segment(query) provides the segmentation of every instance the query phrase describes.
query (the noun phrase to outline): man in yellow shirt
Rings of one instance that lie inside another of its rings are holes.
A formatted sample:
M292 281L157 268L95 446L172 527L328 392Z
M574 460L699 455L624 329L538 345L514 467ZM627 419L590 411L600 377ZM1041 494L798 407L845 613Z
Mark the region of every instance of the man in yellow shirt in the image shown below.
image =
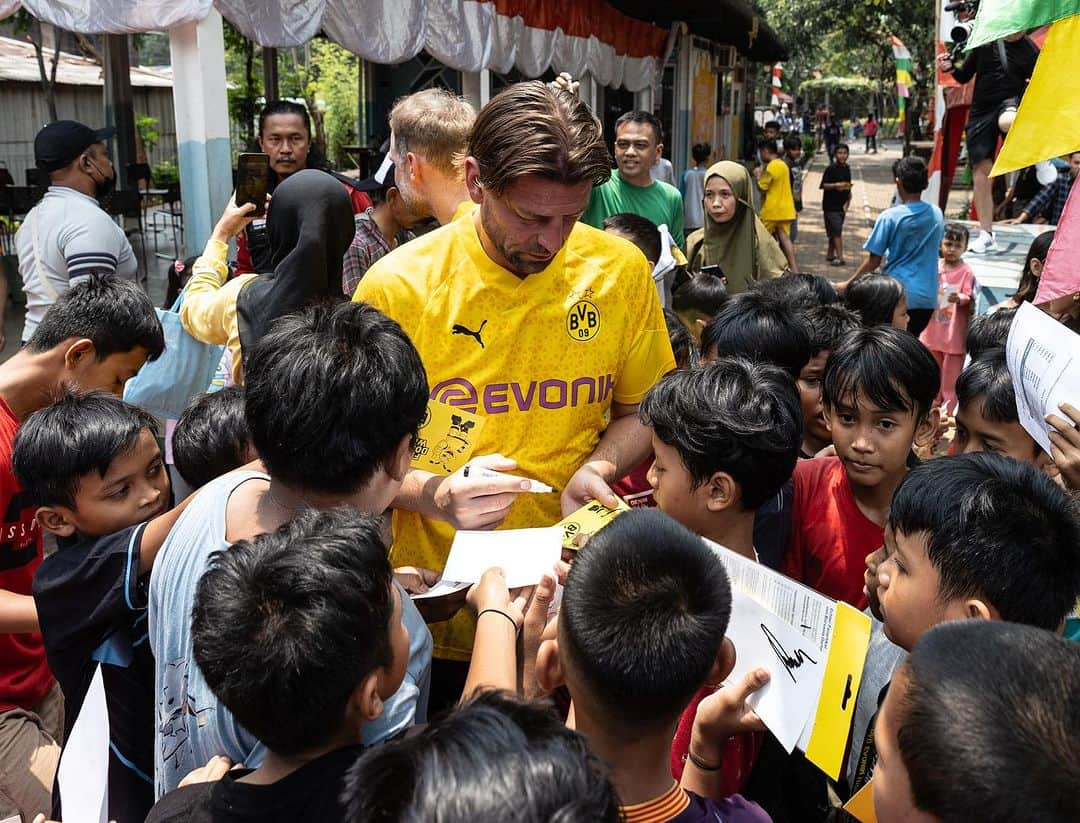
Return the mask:
M778 146L776 140L765 140L759 144L759 153L764 164L754 169L754 173L757 178L758 186L764 194L759 216L766 228L776 239L787 259L790 271L795 272L797 268L793 243L790 237L791 226L797 215L791 181L791 172L788 166L780 157Z
M638 420L637 404L658 378L675 366L658 297L645 258L631 243L578 222L594 187L610 176L610 164L597 119L580 99L538 81L513 85L498 95L480 112L466 149L465 180L474 207L444 227L402 246L376 262L359 285L353 300L369 302L398 321L416 344L427 371L433 399L485 417L471 464L536 479L555 488L555 494L524 494L520 480L466 476L464 468L447 476L412 470L395 502L393 560L432 569L443 568L455 529L547 527L593 498L614 505L610 484L640 464L649 454L649 433ZM433 627L437 657L454 662L469 659L476 618L461 612L452 621ZM433 706L446 681L465 680L463 664L433 666Z

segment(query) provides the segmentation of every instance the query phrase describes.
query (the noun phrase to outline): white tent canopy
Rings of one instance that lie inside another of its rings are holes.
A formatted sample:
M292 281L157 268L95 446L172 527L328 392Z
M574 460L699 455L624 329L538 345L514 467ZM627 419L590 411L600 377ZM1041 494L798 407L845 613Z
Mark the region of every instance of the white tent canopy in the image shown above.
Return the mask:
M20 0L0 0L0 19L22 7L41 20L73 32L122 34L165 30L204 19L214 7L244 35L264 47L292 47L302 45L322 31L333 41L370 62L393 65L410 59L423 50L453 69L474 73L486 68L501 74L516 68L526 76L538 76L549 68L582 77L587 71L599 84L639 91L653 84L666 31L623 15L601 0L353 0Z

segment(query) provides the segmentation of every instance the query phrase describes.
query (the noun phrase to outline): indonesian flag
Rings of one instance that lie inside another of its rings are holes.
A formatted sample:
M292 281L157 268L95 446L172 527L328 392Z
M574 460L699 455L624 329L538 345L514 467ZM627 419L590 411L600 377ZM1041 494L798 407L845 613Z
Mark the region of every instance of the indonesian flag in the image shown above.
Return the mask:
M779 106L780 102L779 95L781 88L781 80L783 68L781 63L775 63L772 69L772 78L771 82L772 88L771 106Z

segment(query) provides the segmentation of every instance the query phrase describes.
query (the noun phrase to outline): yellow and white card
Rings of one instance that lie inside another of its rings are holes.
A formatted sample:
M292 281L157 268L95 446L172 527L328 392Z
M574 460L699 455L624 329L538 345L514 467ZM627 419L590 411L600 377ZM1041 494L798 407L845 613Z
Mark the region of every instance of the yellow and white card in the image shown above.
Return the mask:
M415 469L448 475L465 465L472 455L485 422L485 417L430 399L414 445L411 466Z
M562 546L567 549L576 550L581 547L575 542L580 535L587 535L591 537L611 522L622 513L631 509L621 498L616 498L618 502L614 509L596 501L591 501L566 517L556 525L563 529Z

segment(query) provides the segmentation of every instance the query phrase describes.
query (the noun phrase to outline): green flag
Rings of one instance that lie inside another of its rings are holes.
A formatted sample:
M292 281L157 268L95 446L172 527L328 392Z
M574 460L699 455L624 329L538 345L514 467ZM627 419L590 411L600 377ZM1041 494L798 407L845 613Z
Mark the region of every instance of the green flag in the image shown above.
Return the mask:
M1018 32L1034 29L1073 15L1080 14L1080 0L981 0L966 47L968 50Z

